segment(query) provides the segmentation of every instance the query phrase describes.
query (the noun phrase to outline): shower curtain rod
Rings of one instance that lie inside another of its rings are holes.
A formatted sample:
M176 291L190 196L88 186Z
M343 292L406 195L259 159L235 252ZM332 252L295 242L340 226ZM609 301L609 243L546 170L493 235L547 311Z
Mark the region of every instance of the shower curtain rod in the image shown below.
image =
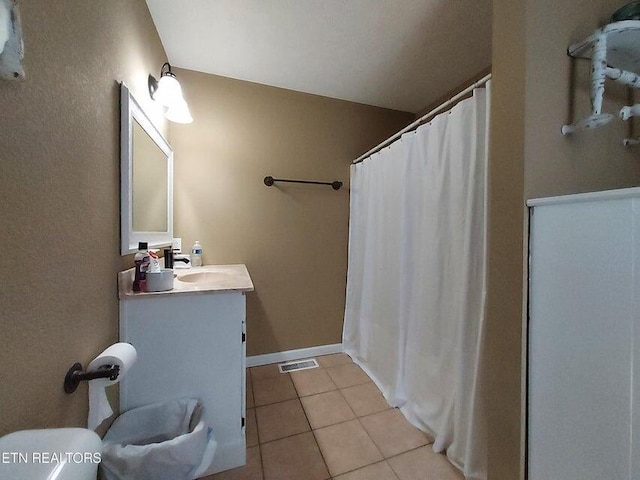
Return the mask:
M489 73L460 92L434 109L378 145L365 153L352 162L352 164L360 163L367 158L395 141L403 135L403 134L415 129L426 122L426 120L446 109L454 104L463 97L475 89L484 84L491 79L491 73Z

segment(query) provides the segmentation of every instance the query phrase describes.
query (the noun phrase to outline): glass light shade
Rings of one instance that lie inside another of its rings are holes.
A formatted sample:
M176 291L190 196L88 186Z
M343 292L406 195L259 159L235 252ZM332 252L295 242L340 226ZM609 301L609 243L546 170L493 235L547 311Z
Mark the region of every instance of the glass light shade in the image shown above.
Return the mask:
M162 105L168 107L172 106L184 101L182 94L181 86L175 76L165 74L159 79L157 89L153 95L153 99Z
M165 114L165 117L169 120L176 123L188 124L193 122L193 119L189 110L187 103L183 100L171 105Z

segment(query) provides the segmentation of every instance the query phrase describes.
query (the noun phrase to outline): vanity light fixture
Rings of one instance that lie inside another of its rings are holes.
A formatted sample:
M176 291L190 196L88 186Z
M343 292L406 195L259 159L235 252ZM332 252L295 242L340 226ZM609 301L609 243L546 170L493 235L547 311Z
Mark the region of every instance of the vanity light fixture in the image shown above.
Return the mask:
M193 119L191 115L186 101L183 100L176 102L169 107L164 116L169 120L173 122L180 123L192 123Z
M181 87L175 75L171 70L171 66L167 61L161 68L160 79L158 80L150 74L148 80L149 92L152 99L169 109L165 113L166 118L173 122L186 124L194 122L187 104L183 97Z

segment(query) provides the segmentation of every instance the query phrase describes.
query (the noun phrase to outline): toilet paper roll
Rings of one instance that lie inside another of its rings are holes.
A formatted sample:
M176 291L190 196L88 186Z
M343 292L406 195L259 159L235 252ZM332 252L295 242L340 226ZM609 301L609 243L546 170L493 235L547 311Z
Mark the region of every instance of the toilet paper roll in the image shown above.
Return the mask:
M103 379L97 379L89 381L89 405L88 428L94 430L107 418L113 414L112 410L106 395L106 387L119 382L135 362L137 357L137 350L129 343L120 342L110 346L92 361L91 361L86 371L94 371L103 366L112 365L118 365L120 369L117 380Z

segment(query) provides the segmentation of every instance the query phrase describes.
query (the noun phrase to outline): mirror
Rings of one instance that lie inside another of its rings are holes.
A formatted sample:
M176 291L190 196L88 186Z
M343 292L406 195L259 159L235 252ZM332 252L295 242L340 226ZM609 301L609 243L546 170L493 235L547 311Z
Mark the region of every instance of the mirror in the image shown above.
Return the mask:
M173 151L163 136L147 116L126 86L122 82L121 87L121 255L135 253L138 249L138 241L148 242L149 248L158 248L170 245L173 237Z

